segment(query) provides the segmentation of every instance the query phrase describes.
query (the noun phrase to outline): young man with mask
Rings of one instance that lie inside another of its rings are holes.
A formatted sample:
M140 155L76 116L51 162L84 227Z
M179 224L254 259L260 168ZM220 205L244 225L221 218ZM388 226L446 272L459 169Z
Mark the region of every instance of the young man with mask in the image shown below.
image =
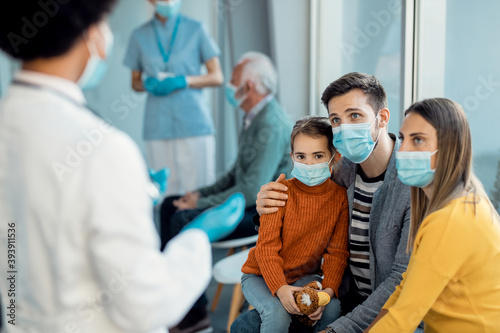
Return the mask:
M215 129L210 110L204 96L202 88L217 86L223 84L223 76L219 61L220 50L203 24L180 13L182 0L147 0L156 8L153 19L140 26L132 33L124 63L132 72L132 87L135 91L147 93L143 135L145 142L147 160L149 167L157 170L165 168L170 169L169 183L166 194L170 195L183 194L194 189L211 184L215 179ZM205 75L201 71L203 66L207 69Z
M349 73L330 84L325 90L322 96L322 103L326 106L334 135L333 144L343 156L333 176L334 181L347 189L350 215L349 244L350 257L339 292L343 316L330 325L325 332L362 332L368 327L401 280L401 275L406 270L409 259L406 249L410 220L410 188L402 183L397 177L395 161L395 153L401 144L394 134L388 132L389 113L385 92L379 81L373 76L360 73ZM280 177L278 181L264 185L258 195L257 208L259 214L268 214L277 211L277 206L286 205L286 196L280 192L287 189L280 182L284 177ZM231 333L259 332L259 316L253 309L239 317L232 326Z
M13 57L22 61L22 66L0 106L0 240L2 247L0 261L2 300L5 332L79 332L83 333L166 332L165 327L178 323L209 283L211 276L211 260L209 239L213 239L212 222L230 221L226 226L230 231L242 216L244 200L218 207L198 219L195 225L202 229L187 230L172 241L162 254L159 250L159 241L152 218L152 199L148 194L152 186L139 149L128 136L111 126L88 110L82 89L95 88L106 71L106 61L112 48L113 36L106 19L114 4L115 0L96 0L46 1L18 0L9 4L9 9L0 11L0 48Z

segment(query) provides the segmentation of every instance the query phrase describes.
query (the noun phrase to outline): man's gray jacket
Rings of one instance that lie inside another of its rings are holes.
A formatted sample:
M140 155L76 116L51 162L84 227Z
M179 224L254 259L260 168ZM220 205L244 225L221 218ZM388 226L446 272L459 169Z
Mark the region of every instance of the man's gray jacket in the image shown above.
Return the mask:
M370 240L370 269L372 293L366 300L352 311L329 325L337 333L363 332L376 317L385 303L402 279L402 274L406 271L409 260L409 256L406 252L410 221L410 187L403 184L397 176L396 168L395 153L399 148L400 142L394 135L390 134L395 143L392 155L388 165L383 183L374 194L370 214L369 236ZM347 188L350 218L352 214L355 188L356 171L359 166L344 158L342 158L338 168L335 172L333 179L336 183ZM340 296L346 294L350 287L354 286L353 277L348 266L345 272L339 292Z

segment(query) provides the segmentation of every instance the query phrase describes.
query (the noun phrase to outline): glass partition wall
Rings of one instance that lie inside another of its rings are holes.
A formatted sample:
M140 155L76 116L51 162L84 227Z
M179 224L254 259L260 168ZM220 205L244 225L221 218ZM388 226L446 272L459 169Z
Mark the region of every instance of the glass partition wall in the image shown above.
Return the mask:
M314 68L311 83L316 101L311 103L313 114L325 115L326 111L319 103L322 91L331 82L344 74L354 71L365 72L376 76L386 89L391 117L389 131L397 134L401 124L404 111L413 101L433 97L447 97L460 103L466 112L472 130L475 172L484 184L487 191L500 211L500 100L500 22L497 15L500 11L500 2L496 0L485 0L480 3L467 0L311 0L311 18L314 23L311 35L316 38L310 43L317 46L311 50Z

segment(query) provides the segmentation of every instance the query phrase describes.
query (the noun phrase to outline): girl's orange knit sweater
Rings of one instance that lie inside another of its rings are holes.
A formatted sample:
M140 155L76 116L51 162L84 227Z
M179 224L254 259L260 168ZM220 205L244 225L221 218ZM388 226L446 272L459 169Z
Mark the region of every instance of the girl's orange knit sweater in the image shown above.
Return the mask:
M288 188L287 192L288 198L285 206L280 208L276 213L264 215L260 218L261 223L257 245L249 253L248 258L242 268L242 273L262 275L272 294L276 296L276 291L283 285L291 284L303 276L317 273L324 274L323 288L331 287L338 298L338 291L347 262L348 254L348 204L346 190L329 179L325 182L316 186L308 186L293 178L283 182Z

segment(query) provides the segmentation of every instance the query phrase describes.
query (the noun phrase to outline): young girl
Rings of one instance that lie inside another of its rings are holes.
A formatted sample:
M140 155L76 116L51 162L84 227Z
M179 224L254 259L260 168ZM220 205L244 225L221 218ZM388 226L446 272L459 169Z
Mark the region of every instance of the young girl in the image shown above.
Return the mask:
M348 258L348 207L346 190L330 180L336 150L333 146L331 125L324 117L309 117L296 122L291 135L291 157L294 163L292 174L295 178L285 180L288 198L286 206L282 207L275 213L262 216L257 246L249 252L248 258L242 269L242 289L247 300L259 312L261 319L260 333L288 332L291 321L291 315L301 315L293 297L293 292L300 291L302 286L311 281L322 281L323 291L329 294L332 299L327 306L319 308L317 312L309 316L313 320L319 320L315 327L315 332L322 330L340 316L340 304L337 298L338 290Z
M366 332L413 332L423 319L426 332L499 332L500 320L500 220L481 184L472 171L472 146L469 125L463 109L455 102L441 97L415 103L406 111L400 134L402 145L396 155L398 176L404 184L412 186L411 221L408 247L413 250L407 270L401 283L383 307L381 312Z

